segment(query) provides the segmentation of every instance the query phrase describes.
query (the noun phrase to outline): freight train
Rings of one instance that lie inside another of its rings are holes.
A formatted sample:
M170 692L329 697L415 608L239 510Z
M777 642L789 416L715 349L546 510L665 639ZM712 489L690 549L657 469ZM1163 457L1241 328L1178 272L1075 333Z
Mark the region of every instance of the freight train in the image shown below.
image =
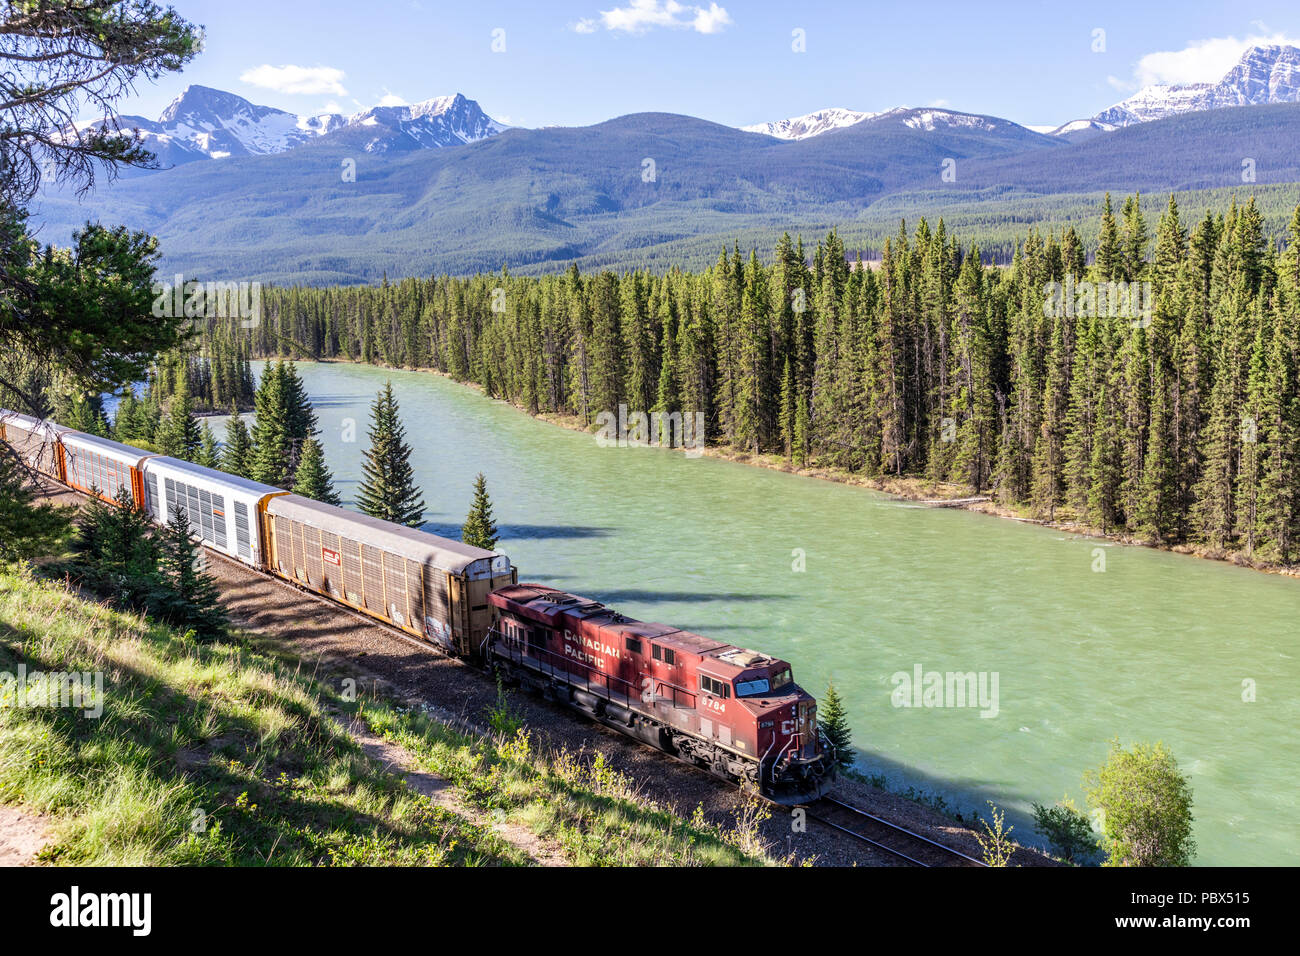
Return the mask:
M510 684L526 686L609 727L725 778L755 788L775 802L793 804L819 797L835 778L834 752L817 725L815 700L796 685L788 662L661 624L634 621L597 602L538 584L521 584L508 556L307 499L284 490L0 409L0 436L30 468L77 491L113 503L124 489L136 506L161 525L178 510L186 515L193 533L207 549L383 622L443 651L489 667Z

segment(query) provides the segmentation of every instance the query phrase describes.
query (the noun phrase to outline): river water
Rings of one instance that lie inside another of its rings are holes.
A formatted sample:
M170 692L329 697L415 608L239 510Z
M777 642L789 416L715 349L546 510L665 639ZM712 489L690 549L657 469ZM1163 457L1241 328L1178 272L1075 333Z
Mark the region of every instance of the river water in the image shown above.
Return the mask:
M616 606L632 616L672 624L790 659L798 682L819 698L832 679L848 707L860 768L885 777L892 789L938 795L955 811L1004 807L1017 837L1037 843L1028 814L1032 802L1050 804L1067 793L1084 807L1081 774L1104 760L1109 740L1166 742L1192 780L1199 864L1293 864L1300 861L1300 824L1295 777L1300 748L1300 581L1174 554L1116 545L959 510L927 509L858 488L659 449L599 447L592 436L557 428L435 375L339 364L299 365L319 419L325 452L346 505L360 478L370 402L386 380L393 381L428 509L426 529L458 538L477 471L485 472L503 542L523 580L552 584ZM919 704L894 675L974 673L986 691L983 704L939 693L930 706L896 706L898 695Z

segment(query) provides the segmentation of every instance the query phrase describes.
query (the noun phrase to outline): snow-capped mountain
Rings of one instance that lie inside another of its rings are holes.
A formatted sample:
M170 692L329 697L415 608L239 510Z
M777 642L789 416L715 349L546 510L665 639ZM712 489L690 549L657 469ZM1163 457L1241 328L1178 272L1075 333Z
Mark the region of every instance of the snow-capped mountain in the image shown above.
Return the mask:
M1151 121L1182 113L1240 106L1300 101L1300 47L1269 45L1252 47L1245 52L1237 64L1218 83L1206 83L1145 87L1133 96L1112 106L1093 117L1096 122L1116 127Z
M1110 132L1117 128L1116 126L1093 119L1081 119L1072 121L1047 131L1047 135L1058 137L1071 142L1079 142L1105 132Z
M941 129L965 129L991 131L1013 125L1008 121L985 116L932 107L916 108L901 106L888 110L874 113L831 108L784 120L741 127L745 131L762 133L782 139L801 140L858 124L895 121L913 129L932 132Z
M751 125L740 127L743 131L760 133L788 140L800 140L833 130L853 125L881 114L856 111L840 108L827 108L801 116L778 121Z
M391 150L429 149L474 142L502 132L509 127L494 120L482 111L476 102L459 94L435 98L408 106L376 107L354 115L340 125L345 128L374 130L376 135L366 142L365 148L372 153Z
M496 134L508 128L485 114L475 102L458 93L405 106L376 107L351 115L331 113L303 117L271 107L256 105L236 94L192 84L165 109L157 121L126 114L117 119L122 130L139 129L143 144L157 155L163 167L197 160L282 153L312 141L353 130L362 149L372 152L437 148L471 142Z
M994 131L1015 125L1009 121L983 115L966 113L936 108L917 108L900 107L872 116L872 122L882 122L887 120L896 119L909 128L929 132L944 129L957 129Z

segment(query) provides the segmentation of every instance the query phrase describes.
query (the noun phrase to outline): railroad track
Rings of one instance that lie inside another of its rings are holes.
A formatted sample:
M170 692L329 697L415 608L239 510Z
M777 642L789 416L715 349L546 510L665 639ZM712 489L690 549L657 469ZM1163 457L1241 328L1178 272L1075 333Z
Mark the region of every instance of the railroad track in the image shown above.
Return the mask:
M984 867L984 862L915 832L894 824L864 810L831 797L823 797L807 805L808 814L813 820L903 860L909 865L925 867L940 866Z

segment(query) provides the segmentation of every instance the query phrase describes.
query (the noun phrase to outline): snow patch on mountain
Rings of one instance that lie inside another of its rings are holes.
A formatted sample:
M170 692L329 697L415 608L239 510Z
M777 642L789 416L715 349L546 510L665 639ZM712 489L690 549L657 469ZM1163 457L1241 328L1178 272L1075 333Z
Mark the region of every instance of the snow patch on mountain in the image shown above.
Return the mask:
M1260 104L1300 102L1300 47L1280 45L1252 46L1218 83L1147 86L1134 95L1092 117L1096 121L1116 127L1126 126L1190 112Z
M847 127L882 114L856 111L840 108L827 108L800 116L773 122L756 124L740 127L744 131L760 133L788 140L801 140L837 129Z

